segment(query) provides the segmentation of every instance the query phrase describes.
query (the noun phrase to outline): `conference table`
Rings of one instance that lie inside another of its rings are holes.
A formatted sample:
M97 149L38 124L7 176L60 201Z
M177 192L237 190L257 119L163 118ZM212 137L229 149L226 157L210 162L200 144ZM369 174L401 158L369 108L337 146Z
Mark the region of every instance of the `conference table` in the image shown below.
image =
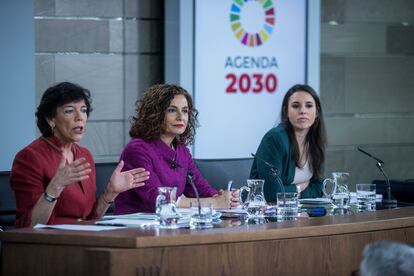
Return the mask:
M214 228L205 230L181 229L160 229L155 227L137 228L127 228L99 232L28 228L8 230L0 233L2 244L2 275L170 275L349 275L357 270L362 259L362 251L367 244L380 240L387 240L414 244L414 207L401 208L312 218L300 218L294 221L280 221L254 224L244 223L234 219L224 220Z

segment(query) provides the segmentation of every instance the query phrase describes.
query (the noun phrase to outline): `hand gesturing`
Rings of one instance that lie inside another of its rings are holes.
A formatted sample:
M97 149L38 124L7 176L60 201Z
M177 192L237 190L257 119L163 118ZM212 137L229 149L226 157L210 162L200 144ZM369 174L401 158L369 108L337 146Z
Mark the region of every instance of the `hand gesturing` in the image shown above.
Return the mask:
M117 194L126 191L133 188L139 187L145 185L144 181L149 178L149 172L142 168L138 168L127 171L121 172L121 171L125 163L121 160L114 171L109 181L107 189L110 193Z
M61 161L55 175L51 181L51 188L54 188L58 190L62 190L66 186L88 178L91 171L90 165L85 158L81 158L76 160L69 164L66 164L66 158L62 155Z

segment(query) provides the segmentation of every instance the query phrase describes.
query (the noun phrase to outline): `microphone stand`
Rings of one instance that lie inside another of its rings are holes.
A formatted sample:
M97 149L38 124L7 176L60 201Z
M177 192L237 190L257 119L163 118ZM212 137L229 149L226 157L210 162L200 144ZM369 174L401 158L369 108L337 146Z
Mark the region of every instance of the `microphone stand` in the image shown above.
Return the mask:
M191 186L195 193L198 206L198 213L201 218L201 205L198 191L194 183L193 178L194 176L192 172L188 169L184 167L175 161L173 159L171 162L172 167L175 168L177 167L181 169L187 173L186 180Z
M192 187L195 193L197 201L198 207L198 212L200 218L201 216L201 205L198 191L194 183L193 178L193 174L192 172L187 170L187 181Z
M376 165L380 172L384 177L386 182L387 188L386 187L387 194L387 198L384 199L383 197L382 202L382 204L388 207L396 207L397 205L397 200L391 198L391 187L389 179L384 170L383 167L384 162L358 147L356 148L361 152L373 159L376 160Z
M285 196L285 191L283 183L282 183L279 175L279 171L273 165L266 161L256 155L252 153L251 154L251 155L261 161L265 164L270 168L269 174L275 179L282 193L283 197L283 203L285 204L286 201Z

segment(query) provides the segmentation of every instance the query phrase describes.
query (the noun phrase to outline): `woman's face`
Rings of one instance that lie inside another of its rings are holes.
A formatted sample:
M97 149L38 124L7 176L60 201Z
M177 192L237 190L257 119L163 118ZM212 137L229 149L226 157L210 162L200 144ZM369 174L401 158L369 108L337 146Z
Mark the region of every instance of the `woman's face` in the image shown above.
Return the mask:
M77 142L81 140L86 129L87 115L87 107L83 99L82 101L76 102L71 102L63 105L56 108L56 116L50 120L48 124L56 126L53 130L54 136L58 137L63 143Z
M315 121L316 117L316 104L314 99L308 92L302 91L297 91L290 96L288 104L288 117L289 121L292 125L296 131L301 131L308 130L312 126Z
M172 100L168 108L166 109L165 114L164 124L162 136L163 135L173 139L178 135L180 135L184 133L187 127L188 121L189 109L187 101L184 95L176 95Z

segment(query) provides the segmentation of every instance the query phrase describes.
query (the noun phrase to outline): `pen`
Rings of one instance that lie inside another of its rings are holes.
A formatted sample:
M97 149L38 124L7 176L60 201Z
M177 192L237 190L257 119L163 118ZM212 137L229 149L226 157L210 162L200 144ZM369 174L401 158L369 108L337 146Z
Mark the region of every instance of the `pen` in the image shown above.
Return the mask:
M231 179L229 182L228 180L228 186L227 190L230 191L232 190L232 186L233 182Z

